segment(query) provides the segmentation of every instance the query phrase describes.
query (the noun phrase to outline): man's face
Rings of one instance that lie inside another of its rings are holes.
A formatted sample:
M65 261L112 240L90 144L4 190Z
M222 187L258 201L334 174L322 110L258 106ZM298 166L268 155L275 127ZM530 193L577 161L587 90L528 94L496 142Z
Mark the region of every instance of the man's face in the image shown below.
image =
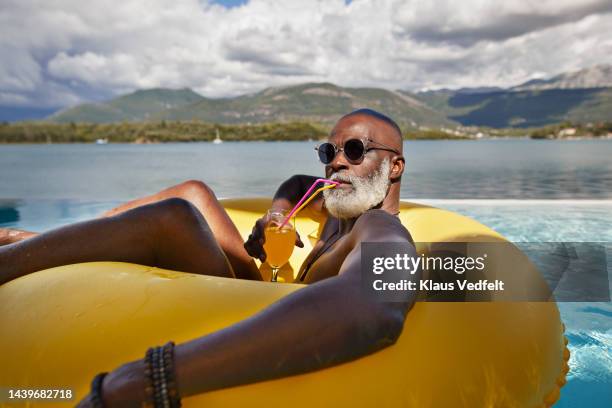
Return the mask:
M389 176L391 167L390 160L394 153L381 150L372 150L366 153L362 161L358 163L350 163L343 153L338 153L330 164L326 166L326 177L341 182L336 188L324 191L325 204L330 214L338 218L354 218L383 201L388 191L390 183ZM390 126L383 122L365 115L353 115L339 121L334 128L329 138L330 142L341 148L347 140L354 139L364 140L368 139L394 147L398 144L397 137ZM377 147L378 145L373 144L368 147Z

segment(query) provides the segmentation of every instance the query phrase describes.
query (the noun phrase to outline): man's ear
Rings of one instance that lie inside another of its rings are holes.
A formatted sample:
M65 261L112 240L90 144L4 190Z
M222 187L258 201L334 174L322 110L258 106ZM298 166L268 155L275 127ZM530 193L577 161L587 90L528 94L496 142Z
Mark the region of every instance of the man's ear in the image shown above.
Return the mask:
M405 160L403 156L394 156L392 160L392 166L391 171L389 177L392 182L398 181L403 173L405 165Z

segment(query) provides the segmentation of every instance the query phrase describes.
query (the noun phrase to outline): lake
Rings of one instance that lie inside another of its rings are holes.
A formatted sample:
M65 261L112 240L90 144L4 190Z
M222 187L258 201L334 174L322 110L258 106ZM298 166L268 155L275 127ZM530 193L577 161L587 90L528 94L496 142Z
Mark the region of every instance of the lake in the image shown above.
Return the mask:
M284 179L293 174L323 175L323 167L318 161L314 150L315 142L226 142L218 145L207 143L140 145L128 144L0 145L0 198L40 198L98 200L124 200L151 193L193 177L207 182L220 197L270 196ZM402 182L402 198L474 199L612 199L612 140L558 141L519 140L443 141L407 141L404 145L406 169Z

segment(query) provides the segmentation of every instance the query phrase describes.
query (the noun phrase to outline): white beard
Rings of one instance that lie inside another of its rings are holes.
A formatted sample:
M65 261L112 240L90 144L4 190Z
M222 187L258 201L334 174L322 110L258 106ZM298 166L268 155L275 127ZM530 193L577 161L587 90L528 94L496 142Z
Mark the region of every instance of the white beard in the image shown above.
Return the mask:
M351 175L344 175L337 173L333 174L330 179L333 180L344 181L352 183L352 188L347 189L341 188L328 189L323 191L326 208L332 216L342 219L354 218L381 203L386 196L390 183L389 177L390 171L390 162L389 158L385 158L375 172L368 176L362 177Z

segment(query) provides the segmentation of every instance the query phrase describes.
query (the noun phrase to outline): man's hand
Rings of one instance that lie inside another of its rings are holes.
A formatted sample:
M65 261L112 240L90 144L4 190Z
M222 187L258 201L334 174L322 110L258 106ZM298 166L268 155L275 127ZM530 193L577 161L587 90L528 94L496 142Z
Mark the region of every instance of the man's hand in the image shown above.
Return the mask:
M244 244L245 249L249 255L260 260L262 263L265 262L267 255L263 247L265 240L265 228L269 220L268 214L267 214L257 220L247 240ZM301 248L305 247L299 235L296 230L296 238L295 245Z
M102 401L105 407L137 408L142 407L146 399L145 390L146 384L144 360L137 360L124 364L111 372L103 379L101 390L101 395ZM92 408L95 406L90 392L78 403L77 408Z
M272 208L288 211L292 209L299 200L303 197L306 192L318 177L303 175L294 175L281 184L273 198ZM265 227L268 221L267 215L261 218L256 222L251 234L243 245L249 255L260 260L263 263L266 259L266 254L263 247L265 242ZM322 198L318 197L309 204L308 208L312 209L316 212L322 212ZM296 230L296 240L295 245L303 249L304 245Z
M95 406L94 405L91 399L91 395L89 394L81 400L76 406L76 408L92 408Z

